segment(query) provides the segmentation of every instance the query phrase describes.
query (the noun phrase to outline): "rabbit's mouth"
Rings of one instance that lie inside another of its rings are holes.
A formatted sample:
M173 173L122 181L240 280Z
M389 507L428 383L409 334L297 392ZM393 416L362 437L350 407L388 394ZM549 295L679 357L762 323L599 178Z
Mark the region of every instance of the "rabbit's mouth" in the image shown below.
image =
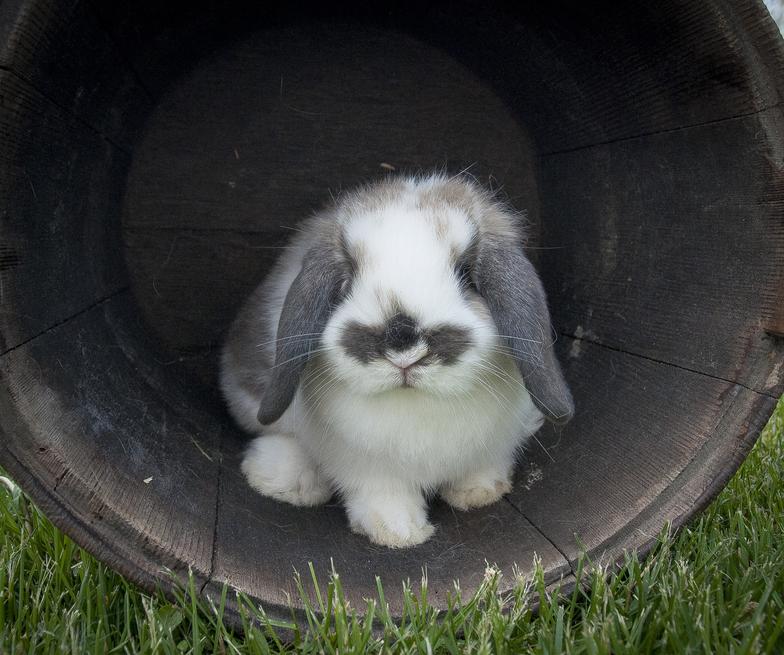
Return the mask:
M388 351L384 352L384 359L393 367L393 371L400 379L400 386L405 387L414 387L418 376L421 372L422 368L432 363L433 359L432 355L426 345L422 343L418 343L413 346L404 350Z
M415 382L416 373L410 370L410 367L405 369L401 369L401 381L400 386L406 388L412 388L416 387Z

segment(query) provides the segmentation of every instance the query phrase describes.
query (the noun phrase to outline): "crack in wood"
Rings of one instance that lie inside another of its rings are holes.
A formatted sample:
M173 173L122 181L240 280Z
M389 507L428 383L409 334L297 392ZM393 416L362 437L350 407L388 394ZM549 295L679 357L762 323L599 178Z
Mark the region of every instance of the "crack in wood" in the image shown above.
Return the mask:
M55 323L44 330L1 352L0 353L0 359L21 347L26 345L44 335L49 333L76 318L106 303L121 294L130 290L130 287L126 285L106 296L92 303L88 306L69 316Z
M552 151L543 152L539 154L539 158L543 159L547 157L577 152L593 148L636 140L654 136L682 131L743 119L764 113L784 106L784 102L778 102L757 110L728 117L712 119L707 121L643 133L635 135L616 138L584 145Z
M504 496L504 500L528 522L564 559L572 574L576 576L576 571L571 561L563 550L536 524L510 499Z
M53 494L56 493L60 484L68 472L68 468L64 469L62 473L57 477L54 485L52 491Z
M582 336L578 336L565 332L558 332L561 336L590 344L616 352L632 356L659 364L672 367L719 381L721 381L741 387L756 394L777 400L778 396L748 386L741 382L715 375L699 370L639 353L613 346Z
M223 453L224 431L221 429L218 447L218 462L216 474L216 488L215 511L211 549L210 566L209 570L199 590L200 595L203 595L205 589L210 582L213 582L217 552L219 521L222 497L221 490L221 485L223 465Z

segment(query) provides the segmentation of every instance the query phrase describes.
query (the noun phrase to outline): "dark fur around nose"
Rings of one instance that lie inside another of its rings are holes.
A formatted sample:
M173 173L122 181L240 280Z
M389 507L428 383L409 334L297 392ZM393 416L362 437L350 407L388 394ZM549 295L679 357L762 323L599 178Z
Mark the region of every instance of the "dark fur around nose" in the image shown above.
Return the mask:
M385 352L404 350L413 346L420 340L424 341L428 349L428 354L419 362L424 365L438 361L444 364L451 364L466 350L471 346L472 340L468 331L457 326L443 325L424 330L419 330L414 319L404 313L397 313L382 326L368 326L353 322L348 324L343 330L340 343L348 354L364 364L371 360L383 358Z
M388 320L384 333L384 342L386 347L390 350L396 350L401 351L413 347L419 339L420 335L417 329L416 323L413 318L403 313L397 313Z

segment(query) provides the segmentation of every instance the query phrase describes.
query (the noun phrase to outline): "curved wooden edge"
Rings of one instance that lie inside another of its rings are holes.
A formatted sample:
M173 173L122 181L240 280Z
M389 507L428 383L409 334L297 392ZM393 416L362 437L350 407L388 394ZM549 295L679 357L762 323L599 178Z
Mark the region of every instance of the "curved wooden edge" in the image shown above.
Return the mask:
M147 568L126 555L117 545L121 540L116 532L110 529L111 523L107 521L100 522L103 529L88 529L89 522L77 512L54 491L42 484L35 476L4 444L0 442L0 463L9 473L13 479L38 507L52 524L99 561L148 592L153 593L161 590L171 602L175 601L171 580L164 575L155 575L150 571L160 567L160 573L164 574L164 567L152 559L144 558L151 563ZM4 440L7 436L0 424L0 435ZM134 552L144 553L144 547Z
M735 474L756 442L772 415L778 400L759 394L758 401L752 409L748 428L738 441L734 456L717 474L713 476L709 485L694 504L685 512L669 521L672 538L676 535L711 504ZM605 570L605 580L620 571L625 563L626 554L624 553L607 562L602 562L603 568L591 567L593 561L588 553L588 565L583 571ZM571 562L573 572L563 577L558 584L551 584L548 589L558 588L560 592L565 595L572 593L578 581L574 572L576 561ZM633 551L641 560L646 558L660 541L657 535L646 541ZM588 581L586 575L580 582L586 590ZM602 548L603 544L593 550L594 554Z
M742 420L744 431L736 436L730 458L714 472L701 494L690 505L687 511L669 519L670 526L675 534L688 524L708 507L735 474L756 442L775 409L777 399L763 394L752 392L754 401L746 407ZM673 482L668 488L676 487L673 495L678 496L687 485L699 477L690 465ZM655 537L642 544L638 551L642 557L646 556L657 542ZM711 463L710 457L701 459L698 453L695 458L698 467L709 467ZM718 449L708 454L715 456L724 454L726 449ZM633 526L628 526L626 530L633 529ZM654 511L651 517L656 515Z
M773 413L778 401L773 398L760 394L757 402L750 411L751 420L747 423L748 427L746 431L738 441L732 459L712 479L708 486L693 505L685 512L676 518L671 524L676 532L689 523L707 508L725 487L730 480L736 473L757 441ZM646 556L657 541L653 539L646 543L641 550L642 555Z

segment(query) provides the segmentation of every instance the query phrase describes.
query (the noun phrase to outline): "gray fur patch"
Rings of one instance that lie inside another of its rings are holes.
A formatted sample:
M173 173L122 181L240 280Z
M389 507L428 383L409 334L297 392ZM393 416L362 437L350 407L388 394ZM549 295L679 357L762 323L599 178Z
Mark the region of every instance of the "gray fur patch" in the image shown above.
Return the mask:
M406 187L404 178L391 177L389 176L344 195L339 200L338 205L342 214L349 216L377 211L385 208L396 201L404 194Z
M365 364L374 359L383 359L386 352L406 350L422 340L429 351L420 362L423 365L439 362L445 365L451 364L473 344L468 330L456 326L444 325L424 330L419 329L411 318L403 314L396 314L383 326L372 326L362 325L356 322L349 323L343 330L340 343L348 355Z
M279 419L293 399L305 366L320 342L320 337L333 310L345 291L346 282L350 280L350 266L343 256L339 241L339 234L334 228L331 232L325 227L325 233L321 235L321 241L306 254L302 269L292 284L285 299L278 326L275 364L271 369L271 378L260 404L258 419L261 424L268 425ZM298 335L313 335L306 339L296 337Z
M463 211L469 215L473 213L476 192L466 180L459 176L450 178L444 178L435 183L432 187L421 191L419 198L419 206L424 209L441 210L445 207L452 207Z
M365 364L376 358L383 358L383 327L362 325L356 322L351 322L344 327L340 339L340 344L348 355Z
M496 235L485 235L480 241L476 268L479 293L484 297L503 343L516 361L526 387L536 405L551 422L562 423L570 420L575 411L571 393L565 381L553 348L554 342L544 288L534 268L523 252L522 245L518 240Z
M439 360L445 365L449 365L455 362L461 354L465 352L473 343L468 330L459 327L446 325L440 327L428 330L424 335L425 341L428 347L430 354Z

